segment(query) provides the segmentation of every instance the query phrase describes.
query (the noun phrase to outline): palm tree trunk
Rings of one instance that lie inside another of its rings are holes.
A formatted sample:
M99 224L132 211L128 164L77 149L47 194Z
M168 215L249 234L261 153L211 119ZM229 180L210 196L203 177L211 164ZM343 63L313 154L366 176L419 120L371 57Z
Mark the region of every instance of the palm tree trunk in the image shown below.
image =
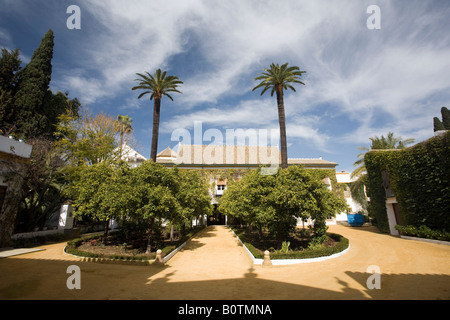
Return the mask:
M281 169L285 169L288 167L287 158L287 141L286 134L285 115L284 104L283 93L283 89L278 87L276 91L277 95L278 114L279 116L280 133L281 151Z
M161 100L156 98L154 100L153 125L152 141L151 150L151 159L156 163L157 150L158 144L159 123L160 121L160 106Z

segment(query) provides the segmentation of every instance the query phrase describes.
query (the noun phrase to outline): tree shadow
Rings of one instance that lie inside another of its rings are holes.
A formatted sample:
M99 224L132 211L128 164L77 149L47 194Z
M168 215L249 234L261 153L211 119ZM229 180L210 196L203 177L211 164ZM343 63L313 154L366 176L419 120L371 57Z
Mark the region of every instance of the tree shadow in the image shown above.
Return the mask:
M380 285L379 289L375 288L369 290L367 282L374 284L377 281L369 278L372 274L359 272L353 272L347 271L346 274L359 283L365 288L364 293L374 299L402 299L435 300L450 300L450 275L444 274L386 274L381 270L379 281Z

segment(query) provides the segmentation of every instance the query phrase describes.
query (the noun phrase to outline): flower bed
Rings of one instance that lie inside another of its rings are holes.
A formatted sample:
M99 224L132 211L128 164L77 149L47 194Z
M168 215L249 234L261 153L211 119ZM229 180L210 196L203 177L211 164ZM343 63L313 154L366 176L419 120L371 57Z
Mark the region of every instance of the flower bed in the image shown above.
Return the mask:
M119 244L111 238L106 246L102 242L102 235L92 235L68 241L65 250L66 253L81 257L88 261L105 262L111 260L115 261L134 262L146 262L148 263L156 258L156 250L150 254L146 254L140 250L133 248L132 245L125 243ZM159 247L162 252L163 257L169 255L181 245L185 243L189 239L201 229L196 228L176 241L171 242L167 240L159 242Z
M267 250L270 252L270 257L272 262L279 260L298 260L296 261L287 261L284 263L274 263L277 264L286 264L308 262L312 262L316 258L330 257L343 252L349 248L349 240L341 235L333 233L327 233L328 240L321 244L313 244L307 239L300 238L290 250L290 245L284 244L284 248L276 249L272 247L267 247L267 241L266 243L266 247L264 247L264 241L255 241L255 237L236 228L232 228L233 231L252 256L255 262L258 263L264 258L264 251ZM290 240L295 240L295 236Z

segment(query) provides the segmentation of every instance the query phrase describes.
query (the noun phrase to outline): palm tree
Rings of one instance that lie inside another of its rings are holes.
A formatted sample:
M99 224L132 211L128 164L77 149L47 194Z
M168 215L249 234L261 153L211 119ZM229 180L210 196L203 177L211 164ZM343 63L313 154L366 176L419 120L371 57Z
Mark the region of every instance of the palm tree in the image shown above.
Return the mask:
M276 91L280 130L281 150L281 168L284 169L288 167L287 158L286 126L285 123L284 96L283 90L292 89L295 93L296 91L290 83L297 83L305 85L301 80L301 76L307 71L302 71L296 66L288 67L288 63L283 64L281 67L277 64L272 63L269 69L264 69L264 72L253 80L258 81L262 81L251 91L254 91L259 88L264 87L261 93L261 97L268 89L271 89L271 97Z
M394 137L394 134L390 131L387 136L388 137L381 136L381 138L377 137L378 136L368 138L371 140L372 144L370 149L366 147L358 147L358 150L365 151L357 155L358 159L353 165L358 168L352 172L351 177L358 177L364 174L366 170L364 163L364 157L366 152L371 150L382 149L404 149L408 145L413 143L416 141L413 139L405 139L404 141L402 137Z
M151 151L151 159L156 162L157 149L158 145L158 137L160 117L160 107L163 94L173 101L173 99L168 92L182 93L176 88L182 83L177 76L166 76L166 71L162 72L159 68L154 75L152 75L146 71L146 75L138 73L137 74L140 78L134 81L140 81L139 85L132 88L132 90L141 89L146 90L138 96L138 100L146 94L151 94L150 100L154 99L153 124L152 140Z
M131 125L131 124L133 120L128 115L122 116L124 115L118 115L117 120L120 127L120 156L118 157L122 157L123 145L123 138L124 134L126 134L131 133L133 129Z

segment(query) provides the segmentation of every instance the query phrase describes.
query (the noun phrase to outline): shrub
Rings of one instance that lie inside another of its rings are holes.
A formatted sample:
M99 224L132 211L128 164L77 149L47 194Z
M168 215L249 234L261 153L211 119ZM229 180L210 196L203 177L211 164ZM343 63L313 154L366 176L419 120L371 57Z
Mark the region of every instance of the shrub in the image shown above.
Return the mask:
M422 238L432 239L446 241L450 241L450 233L448 232L437 230L433 230L428 227L424 225L423 225L419 227L418 228L411 225L404 226L396 225L395 228L399 231L405 235Z

